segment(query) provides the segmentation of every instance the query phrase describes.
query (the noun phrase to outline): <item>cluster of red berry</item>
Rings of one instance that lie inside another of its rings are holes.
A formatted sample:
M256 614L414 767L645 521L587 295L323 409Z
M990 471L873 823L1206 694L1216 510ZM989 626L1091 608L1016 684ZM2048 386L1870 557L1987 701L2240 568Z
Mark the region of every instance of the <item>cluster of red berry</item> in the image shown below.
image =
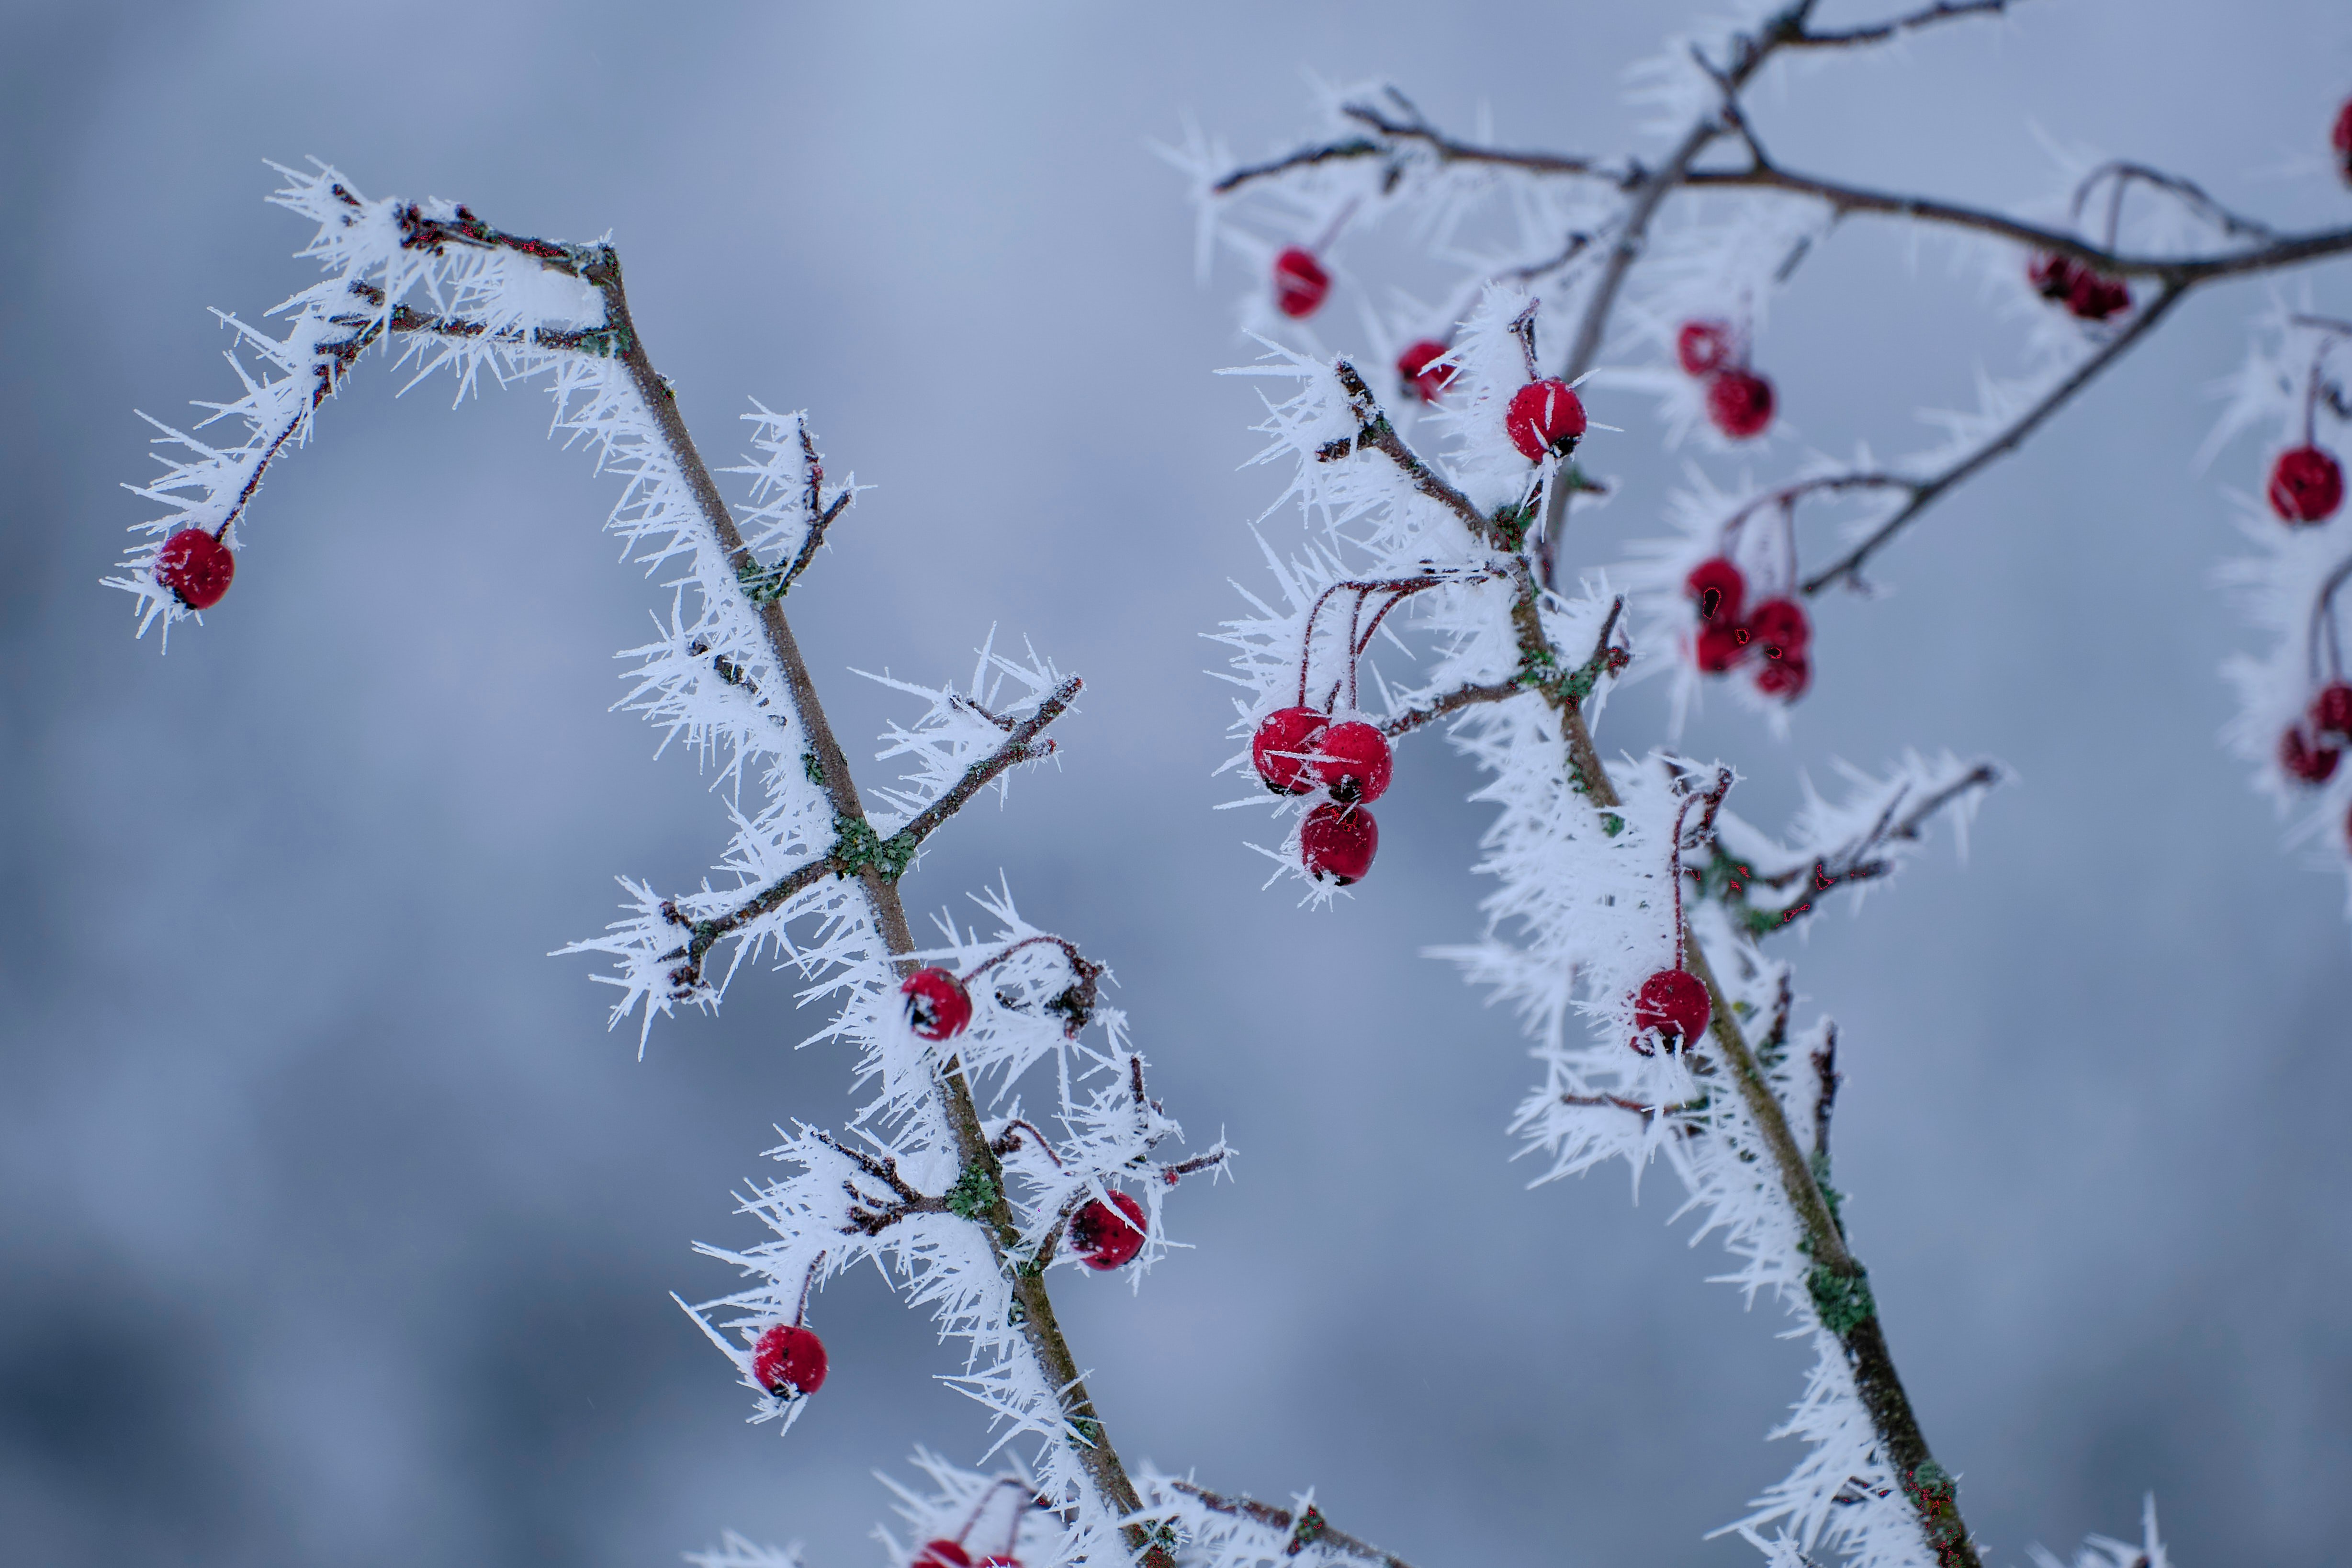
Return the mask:
M153 572L158 582L175 595L190 609L200 611L215 605L227 592L235 573L235 554L210 532L198 527L179 531L167 541L154 560Z
M2131 307L2130 289L2122 280L2106 278L2071 258L2054 253L2035 255L2028 263L2027 279L2035 291L2045 300L2063 306L2076 319L2099 322Z
M1698 626L1690 645L1695 663L1704 674L1725 674L1753 658L1759 659L1753 679L1759 694L1791 702L1803 694L1810 683L1810 620L1795 599L1780 595L1746 607L1746 576L1727 556L1718 554L1699 563L1685 579L1685 590L1697 610Z
M1260 722L1253 737L1252 761L1265 787L1278 795L1303 795L1321 791L1330 797L1309 812L1300 829L1301 861L1310 875L1343 887L1359 880L1368 872L1378 846L1378 825L1366 806L1387 790L1392 775L1393 757L1387 737L1373 724L1358 719L1333 722L1333 716L1302 704L1276 710Z
M2281 767L2293 780L2313 786L2326 782L2336 773L2344 746L2352 743L2352 685L2339 679L2326 683L2315 697L2304 719L2283 733L2277 751Z
M1708 419L1727 438L1745 441L1760 434L1769 426L1775 410L1775 395L1771 382L1753 372L1748 363L1744 337L1724 321L1686 321L1678 331L1676 344L1678 361L1686 374L1704 382Z

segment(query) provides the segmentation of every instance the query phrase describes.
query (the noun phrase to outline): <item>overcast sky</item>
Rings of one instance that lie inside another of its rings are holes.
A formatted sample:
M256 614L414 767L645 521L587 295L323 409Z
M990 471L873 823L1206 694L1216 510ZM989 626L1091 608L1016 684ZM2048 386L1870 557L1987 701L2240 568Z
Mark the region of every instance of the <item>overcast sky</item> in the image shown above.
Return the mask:
M1759 1439L1799 1391L1803 1352L1719 1285L1654 1184L1637 1209L1616 1175L1529 1190L1503 1128L1533 1068L1513 1027L1421 950L1476 931L1475 776L1432 739L1402 754L1373 879L1328 914L1270 893L1214 779L1229 706L1202 639L1261 570L1246 530L1281 480L1251 468L1254 392L1210 372L1245 358L1231 269L1198 287L1181 180L1149 151L1192 116L1245 153L1284 146L1309 121L1308 79L1392 78L1442 122L1569 151L1640 150L1619 76L1685 14L1675 5L383 5L11 4L0 10L0 1537L24 1563L661 1563L732 1529L808 1544L810 1568L883 1568L868 1531L915 1445L974 1462L987 1438L926 1323L864 1278L820 1303L833 1380L782 1440L667 1297L728 1288L688 1243L750 1238L731 1203L784 1119L837 1120L848 1080L780 976L739 981L722 1017L610 1034L588 963L542 955L611 919L618 872L682 884L719 852L727 825L693 766L607 704L656 595L596 531L614 491L551 442L536 390L467 405L363 374L259 498L234 595L163 658L98 582L141 511L143 426L230 388L209 306L254 314L310 280L262 160L331 159L370 195L446 195L515 230L617 243L649 347L714 458L732 454L746 398L810 410L834 467L873 485L791 604L844 735L873 734L891 709L848 668L959 674L992 624L1088 679L1061 763L943 833L906 887L922 910L1006 875L1024 910L1107 958L1171 1112L1244 1151L1238 1184L1184 1188L1169 1207L1181 1252L1131 1293L1109 1278L1059 1287L1074 1346L1124 1451L1272 1499L1311 1487L1332 1521L1428 1568L1753 1562L1706 1533L1795 1459ZM1745 815L1769 825L1831 763L1942 745L2011 763L1962 869L1948 852L1798 947L1800 986L1844 1032L1838 1182L1921 1419L1994 1563L2133 1525L2153 1489L2182 1564L2336 1563L2352 1534L2352 1162L2344 887L2305 866L2214 739L2231 703L2217 666L2247 635L2210 584L2258 447L2192 467L2265 284L2203 294L2030 447L1941 508L1883 563L1889 598L1823 608L1814 683L1786 743L1720 710L1684 742L1742 768ZM2011 206L2048 194L2047 139L2176 168L2289 226L2344 222L2352 195L2310 171L2352 74L2352 23L2323 0L2242 7L2031 0L2007 26L1952 26L1894 58L1842 60L1758 100L1775 145L1800 166ZM1924 437L1912 415L2016 363L2017 331L1934 250L1857 224L1800 272L1759 350L1808 442L1898 452ZM1676 474L1644 400L1623 399L1601 467L1622 485L1577 559L1616 560ZM1604 742L1638 751L1660 735L1663 682L1612 705ZM2341 262L2315 297L2352 310Z

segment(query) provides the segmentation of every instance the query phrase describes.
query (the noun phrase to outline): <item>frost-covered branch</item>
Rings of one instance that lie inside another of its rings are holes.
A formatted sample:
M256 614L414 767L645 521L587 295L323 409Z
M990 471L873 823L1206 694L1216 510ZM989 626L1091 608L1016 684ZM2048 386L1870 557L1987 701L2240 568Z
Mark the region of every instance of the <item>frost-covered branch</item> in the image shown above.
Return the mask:
M1156 1509L1162 1510L1184 1541L1186 1560L1205 1568L1280 1568L1301 1558L1333 1559L1373 1568L1412 1568L1407 1562L1331 1525L1309 1497L1289 1510L1244 1496L1226 1496L1178 1479L1153 1476L1146 1482Z
M289 176L276 200L318 225L308 250L329 276L278 309L292 320L283 339L233 321L259 374L235 357L246 395L212 412L244 423L244 439L218 449L167 429L164 438L194 455L140 492L167 507L144 531L180 539L200 525L211 549L201 583L185 569L189 548L135 553L116 583L140 595L144 625L218 603L237 524L272 462L308 437L315 411L370 346L392 347L420 380L446 369L463 395L480 383L546 378L557 402L556 426L625 484L609 524L644 565L675 572L656 641L634 650L625 704L703 758L715 757L737 829L724 862L738 886L666 900L631 883L636 909L604 938L573 946L619 959L620 1017L642 1006L646 1024L683 998L715 1006L719 988L698 984L712 943L736 938L736 961L771 946L839 1010L824 1034L858 1046L860 1075L881 1087L857 1121L864 1144L803 1127L777 1152L803 1173L744 1198L776 1239L747 1252L712 1249L754 1277L749 1289L691 1311L759 1396L761 1417L792 1419L824 1377L823 1348L803 1322L815 1288L858 1261L881 1263L971 1348L961 1382L1018 1436L1032 1437L1069 1559L1167 1561L1133 1519L1138 1500L1056 1324L1042 1271L1062 1233L1087 1231L1083 1267L1113 1268L1164 1249L1160 1195L1187 1173L1224 1168L1224 1145L1177 1162L1153 1156L1180 1129L1143 1090L1142 1059L1123 1044L1123 1019L1098 1003L1099 963L1021 921L1007 895L982 900L1003 927L989 942L949 930L949 951L919 952L897 886L925 838L981 791L1054 752L1043 735L1081 688L1033 652L1018 660L984 647L969 689L883 680L929 703L919 721L892 727L881 755L911 758L911 769L870 814L781 606L857 489L828 479L805 420L754 406L749 505L728 504L633 323L616 251L512 235L452 205L368 201L324 169ZM918 1035L902 986L925 961L944 957L989 987L955 1029ZM1064 1131L1055 1149L1015 1101L985 1121L975 1083L1003 1100L1030 1068L1048 1062Z

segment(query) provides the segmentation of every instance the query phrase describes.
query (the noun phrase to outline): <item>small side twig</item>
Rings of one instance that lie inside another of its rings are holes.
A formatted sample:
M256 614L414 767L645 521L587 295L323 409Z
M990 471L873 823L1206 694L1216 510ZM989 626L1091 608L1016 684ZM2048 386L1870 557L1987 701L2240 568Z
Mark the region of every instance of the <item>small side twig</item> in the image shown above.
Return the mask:
M1332 1526L1312 1505L1297 1512L1244 1496L1227 1497L1186 1481L1171 1480L1166 1483L1172 1489L1189 1496L1212 1511L1247 1520L1290 1539L1282 1550L1285 1556L1299 1556L1310 1544L1339 1556L1379 1568L1412 1568L1405 1561Z

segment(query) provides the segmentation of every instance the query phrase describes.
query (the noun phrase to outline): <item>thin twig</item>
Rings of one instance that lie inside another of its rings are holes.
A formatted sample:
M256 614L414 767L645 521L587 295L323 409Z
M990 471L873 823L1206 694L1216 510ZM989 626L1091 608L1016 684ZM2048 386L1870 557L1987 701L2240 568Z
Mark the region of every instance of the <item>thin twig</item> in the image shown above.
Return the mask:
M1170 1480L1167 1487L1191 1497L1213 1511L1247 1520L1290 1538L1282 1554L1296 1557L1310 1546L1380 1568L1412 1568L1405 1561L1335 1528L1312 1505L1298 1513L1243 1496L1226 1497L1186 1481Z
M1851 47L1885 41L1900 34L1948 20L2004 13L2011 0L1938 0L1926 9L1881 24L1822 32L1802 31L1784 40L1786 47L1803 48L1827 48Z

